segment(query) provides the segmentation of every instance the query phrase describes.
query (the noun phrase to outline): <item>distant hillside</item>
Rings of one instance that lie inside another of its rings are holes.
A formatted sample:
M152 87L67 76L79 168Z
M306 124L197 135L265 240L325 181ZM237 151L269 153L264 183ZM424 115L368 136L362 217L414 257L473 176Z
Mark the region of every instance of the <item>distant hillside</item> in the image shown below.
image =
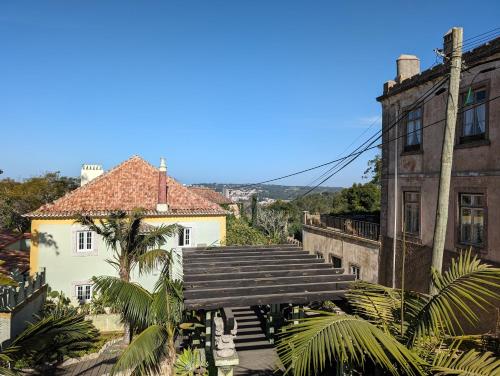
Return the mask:
M247 186L245 187L240 184L231 184L209 183L198 183L193 185L208 187L222 193L223 188L236 189L244 191L249 191L253 190L257 191L259 199L263 199L267 198L272 199L290 200L307 191L311 187L299 186L291 186L279 185L263 184L252 186ZM340 191L344 187L320 187L315 190L315 193L328 192L335 192Z

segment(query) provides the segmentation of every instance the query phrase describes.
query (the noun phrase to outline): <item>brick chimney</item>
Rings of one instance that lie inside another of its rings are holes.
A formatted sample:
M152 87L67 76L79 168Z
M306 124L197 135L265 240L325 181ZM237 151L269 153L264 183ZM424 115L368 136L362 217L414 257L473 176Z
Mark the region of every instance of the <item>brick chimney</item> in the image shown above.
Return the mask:
M401 54L397 60L397 73L396 82L400 83L401 82L416 75L420 73L420 61L417 56L413 55Z
M167 171L166 162L163 156L160 160L159 174L158 187L158 201L155 209L159 212L164 212L168 211L167 196Z

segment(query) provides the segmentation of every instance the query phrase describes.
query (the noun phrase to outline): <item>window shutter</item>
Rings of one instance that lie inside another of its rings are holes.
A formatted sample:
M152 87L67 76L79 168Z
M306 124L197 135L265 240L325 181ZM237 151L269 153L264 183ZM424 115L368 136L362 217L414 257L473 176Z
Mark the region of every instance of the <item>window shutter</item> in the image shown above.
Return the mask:
M77 224L73 224L71 230L71 250L73 255L76 255L78 251L78 231L80 230L81 226Z
M195 241L195 235L194 228L192 227L190 227L190 247L194 247L196 246Z
M94 255L98 255L98 247L99 237L97 233L96 232L92 232L92 252Z

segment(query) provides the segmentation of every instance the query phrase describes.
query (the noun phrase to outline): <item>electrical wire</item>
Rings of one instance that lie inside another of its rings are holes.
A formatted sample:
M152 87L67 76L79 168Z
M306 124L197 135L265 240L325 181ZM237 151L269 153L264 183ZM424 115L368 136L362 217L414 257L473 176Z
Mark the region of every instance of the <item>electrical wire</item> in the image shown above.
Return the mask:
M374 135L367 140L355 150L355 153L352 153L333 167L330 171L341 164L346 160L350 159L336 170L336 171L329 175L320 182L311 188L305 193L299 196L303 197L316 189L321 185L350 164L362 154L368 150L370 150L372 145L380 139L402 120L406 117L408 113L417 107L424 105L426 103L426 99L431 100L430 95L436 92L448 79L448 74L442 80L436 83L416 101L411 106L407 108L397 120L386 129L378 132ZM365 149L358 153L356 153L359 149L366 145ZM377 136L377 133L381 134Z
M304 194L291 201L295 201L304 197L311 192L320 185L328 180L333 176L349 165L351 163L360 155L367 151L372 149L381 147L403 137L407 137L407 134L404 134L377 145L371 146L358 153L356 157L353 158L342 166L339 170L332 174L315 187ZM467 110L493 101L500 98L500 95L492 98L487 101L479 103L475 105L467 107ZM429 127L440 123L447 120L444 118L434 122L421 127L422 130ZM465 110L465 109L456 113L461 116ZM409 134L416 132L415 130Z
M346 152L365 134L376 124L380 121L381 121L381 117L377 116L376 120L375 120L357 137L341 152L337 158L341 158L339 157ZM304 188L307 188L312 186L319 180L325 176L333 170L340 162L340 161L333 166L329 168L318 177L307 184ZM359 148L358 146L353 152L357 151Z
M336 163L336 165L330 168L320 176L324 176L349 158L357 157L367 151L373 149L370 145L369 148L362 151L358 152L360 148L368 143L372 143L374 137L378 136L375 140L382 138L384 133L389 131L405 117L407 113L421 103L432 91L437 85L441 86L448 79L448 75L441 81L435 84L418 100L414 104L411 108L406 109L405 113L389 127L386 130L380 131L373 135L367 140L347 156L335 159L322 164L298 171L282 176L276 178L270 179L255 183L240 185L236 188L243 188L250 187L273 182L315 170ZM495 31L500 29L500 27L469 38L463 41L469 41L484 36L482 35L490 34ZM489 61L477 64L467 68L468 70L479 65L488 63L496 59ZM346 166L340 166L341 170ZM347 149L355 142L354 140ZM320 180L317 177L314 181ZM376 135L382 131L381 135ZM316 188L322 184L321 182ZM333 176L331 175L327 180ZM350 164L351 160L347 163ZM362 136L358 136L358 139Z

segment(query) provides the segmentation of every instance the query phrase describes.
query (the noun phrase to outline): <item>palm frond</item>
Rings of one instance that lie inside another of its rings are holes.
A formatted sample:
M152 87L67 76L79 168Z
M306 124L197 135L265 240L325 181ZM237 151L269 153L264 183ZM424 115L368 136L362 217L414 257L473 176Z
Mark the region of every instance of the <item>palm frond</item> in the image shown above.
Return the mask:
M6 368L2 366L0 366L0 375L5 376L17 376L22 375L16 371L12 369Z
M140 274L153 272L165 266L170 264L171 256L171 251L166 250L162 249L154 249L146 252L138 256L137 256L136 260L138 265Z
M153 295L139 284L124 281L117 277L107 276L100 276L98 277L93 277L94 287L96 292L104 294L107 298L112 299L114 304L121 312L124 319L134 325L141 327L145 327L151 324L152 317L151 312L151 304L153 301Z
M161 325L152 325L135 337L119 358L116 364L113 366L111 374L114 375L122 372L131 371L135 373L143 375L152 373L158 371L162 357L166 355L168 339L168 334L166 328Z
M407 299L409 325L406 332L407 344L411 347L421 337L436 335L443 331L452 335L463 331L460 322L460 318L465 318L469 323L474 324L479 320L473 308L484 309L486 305L491 305L493 300L500 298L499 294L495 291L499 286L497 281L500 280L500 269L483 263L475 256L471 258L471 251L461 253L458 259L453 259L449 270L442 274L433 271L433 282L439 291L434 295L420 294L416 297Z
M400 331L399 327L400 323L401 295L401 290L391 288L373 283L361 281L358 281L352 284L346 295L349 304L353 307L354 313L364 318L385 331L395 335L400 335Z
M437 355L434 359L431 370L436 375L487 376L500 375L500 359L497 358L490 352L481 353L473 349L467 352L462 353L456 348L450 348L450 350Z
M395 375L403 373L409 375L423 374L422 366L423 362L419 357L399 343L396 339L360 317L349 315L341 315L334 313L316 312L321 316L302 319L297 325L291 325L286 327L277 348L283 363L288 367L288 372L293 368L294 376L305 376L313 371L321 371L334 361L356 365L362 367L367 359L369 359Z
M183 309L182 286L178 281L173 282L167 278L160 278L165 282L161 283L157 283L157 288L155 288L154 298L151 305L151 309L155 316L158 322L168 322L176 324L182 322Z
M39 366L57 361L61 361L65 356L71 357L75 356L78 351L91 348L97 340L99 333L90 321L86 321L83 314L74 314L67 316L48 316L28 326L19 336L14 339L9 347L10 351L9 356L14 359L19 359L27 356L35 365Z

